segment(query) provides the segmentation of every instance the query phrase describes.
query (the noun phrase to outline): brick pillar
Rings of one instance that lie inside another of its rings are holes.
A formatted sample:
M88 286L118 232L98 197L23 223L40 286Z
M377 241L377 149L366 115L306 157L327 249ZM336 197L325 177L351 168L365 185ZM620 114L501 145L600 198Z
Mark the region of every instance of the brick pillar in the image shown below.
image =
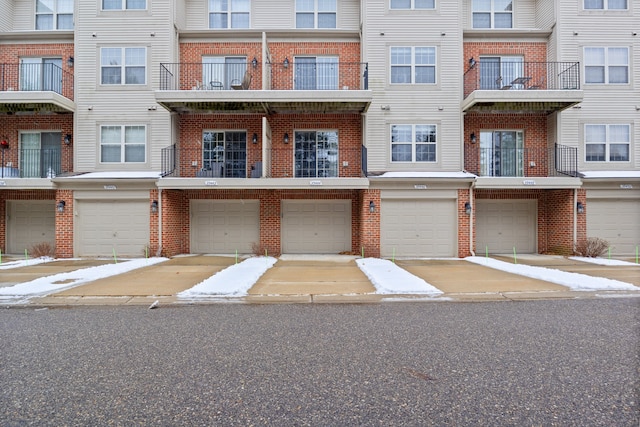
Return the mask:
M259 244L262 251L267 250L267 254L274 256L279 256L281 252L281 196L279 192L271 190L266 192L260 201L260 240Z
M470 248L470 242L473 242L473 247L475 248L474 236L471 235L470 224L473 217L475 231L475 203L471 202L470 197L471 189L459 189L458 192L457 213L458 217L458 257L462 258L472 255ZM466 203L471 203L472 207L472 211L471 215L466 213Z
M57 258L70 258L74 256L73 239L74 202L72 190L57 190L55 202L56 206L55 219L55 233L56 255ZM57 205L60 201L64 201L65 204L63 212L58 212Z
M370 189L361 191L360 204L360 240L357 248L354 248L354 252L361 254L364 248L364 257L380 257L380 213L381 205L380 190L372 190ZM375 211L370 213L370 205L372 201L375 206Z

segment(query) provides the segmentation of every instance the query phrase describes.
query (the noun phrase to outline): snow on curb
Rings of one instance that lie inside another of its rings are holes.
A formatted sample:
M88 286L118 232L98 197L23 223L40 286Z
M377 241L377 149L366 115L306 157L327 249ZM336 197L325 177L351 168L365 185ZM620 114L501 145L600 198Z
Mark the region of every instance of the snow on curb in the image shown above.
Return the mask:
M399 267L390 261L376 258L364 258L355 260L359 267L372 283L376 289L376 294L431 294L438 295L443 293L443 292L420 278Z

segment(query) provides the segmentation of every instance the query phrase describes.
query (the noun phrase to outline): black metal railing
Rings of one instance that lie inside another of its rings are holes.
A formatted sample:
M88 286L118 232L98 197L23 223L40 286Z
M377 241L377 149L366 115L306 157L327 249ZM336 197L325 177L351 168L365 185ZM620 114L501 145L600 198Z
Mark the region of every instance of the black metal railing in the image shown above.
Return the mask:
M553 148L546 149L526 148L481 148L475 145L469 146L465 151L465 170L480 176L505 177L549 177L562 175L574 177L578 176L578 157L577 148L555 144Z
M468 68L464 75L464 96L466 97L475 90L580 90L580 62L523 62L499 60L482 59L474 62L472 66Z
M8 150L2 150L2 166L0 168L0 178L54 178L62 174L71 171L64 167L63 168L61 151L57 149L20 149L16 160L15 153L5 152Z
M69 99L73 99L73 74L69 73L53 63L24 63L20 64L0 64L0 91L51 91L59 94Z

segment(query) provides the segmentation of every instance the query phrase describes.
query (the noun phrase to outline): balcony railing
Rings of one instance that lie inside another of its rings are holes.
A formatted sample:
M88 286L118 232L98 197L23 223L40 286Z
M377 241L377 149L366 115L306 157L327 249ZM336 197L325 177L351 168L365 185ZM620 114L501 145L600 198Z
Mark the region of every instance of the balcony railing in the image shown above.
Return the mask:
M0 178L54 178L64 173L69 173L71 168L64 165L62 159L62 152L58 149L22 149L17 152L4 149L0 153L1 162L3 166L0 169Z
M73 75L54 64L50 63L24 63L20 64L0 64L0 91L49 91L57 93L69 99L73 100L74 94L74 88Z
M475 145L465 150L465 170L480 176L503 177L542 177L565 176L578 177L578 159L577 148L555 144L554 148L546 149L520 148L481 148Z
M164 63L160 65L160 90L208 90L213 91L232 90L368 90L368 67L367 63L325 62L305 62L286 64L269 64L265 66L242 63L215 64L211 63ZM262 87L262 78L263 72L268 74L266 87Z
M474 91L479 90L580 90L580 67L578 62L514 62L483 60L478 60L464 73L464 96L466 97Z

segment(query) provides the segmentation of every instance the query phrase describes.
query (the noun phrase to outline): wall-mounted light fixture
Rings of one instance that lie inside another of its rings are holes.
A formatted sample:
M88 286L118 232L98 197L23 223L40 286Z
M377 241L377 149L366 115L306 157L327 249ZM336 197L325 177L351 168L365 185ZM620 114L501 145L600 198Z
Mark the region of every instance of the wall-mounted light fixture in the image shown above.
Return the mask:
M474 57L471 57L469 60L469 68L474 68L477 62L476 61Z
M6 139L2 139L2 141L0 141L0 147L3 149L7 149L9 148L9 144L7 140Z
M584 213L584 206L581 202L577 202L576 209L577 207L577 213L582 214Z
M64 212L66 204L67 203L63 200L61 200L57 203L56 208L59 213L60 213Z
M289 60L287 56L283 62L283 65L285 69L289 67Z
M285 144L288 144L289 142L289 135L290 134L286 133L285 132L283 140Z
M472 210L470 202L465 202L464 209L465 207L465 213L468 215L470 215Z
M373 200L372 199L369 203L369 212L371 213L375 213L376 208L375 204Z
M258 64L258 61L256 57L254 57L251 62L252 66L254 69L257 68Z
M152 213L157 213L158 211L158 202L157 200L153 200L150 207Z
M72 135L70 134L66 134L63 140L66 145L67 145L71 144L72 140Z
M74 66L74 57L70 56L67 60L67 64L70 68Z
M257 144L258 140L258 136L257 133L254 133L252 137L252 142L253 144Z
M474 144L477 142L477 137L475 133L471 133L470 136L470 142Z

